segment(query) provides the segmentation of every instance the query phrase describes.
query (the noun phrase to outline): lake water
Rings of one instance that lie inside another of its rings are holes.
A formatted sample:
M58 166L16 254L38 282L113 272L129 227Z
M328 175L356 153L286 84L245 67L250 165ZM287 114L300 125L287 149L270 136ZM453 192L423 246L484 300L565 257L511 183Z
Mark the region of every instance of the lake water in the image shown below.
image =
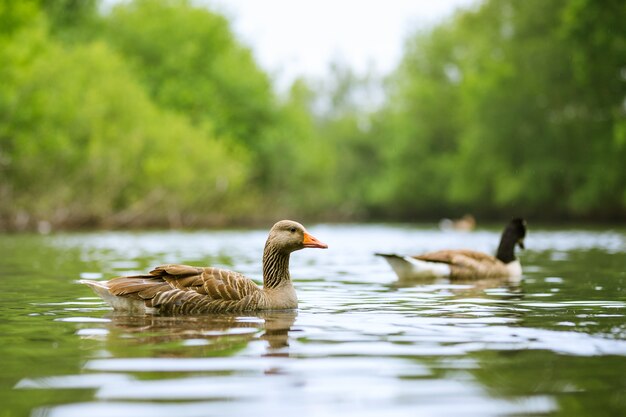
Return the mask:
M586 229L538 229L531 226L521 258L524 268L523 282L492 281L469 285L453 285L445 281L424 284L398 281L384 260L372 255L378 251L412 253L444 248L469 248L494 252L501 232L496 228L467 233L438 231L435 226L377 225L310 225L309 232L330 245L328 250L308 249L292 254L291 271L301 304L298 311L200 317L132 317L115 314L86 287L75 283L80 278L98 279L141 272L162 263L224 266L260 280L261 254L267 231L135 232L73 233L44 236L0 235L0 416L157 417L280 415L315 416L611 416L626 415L626 228Z

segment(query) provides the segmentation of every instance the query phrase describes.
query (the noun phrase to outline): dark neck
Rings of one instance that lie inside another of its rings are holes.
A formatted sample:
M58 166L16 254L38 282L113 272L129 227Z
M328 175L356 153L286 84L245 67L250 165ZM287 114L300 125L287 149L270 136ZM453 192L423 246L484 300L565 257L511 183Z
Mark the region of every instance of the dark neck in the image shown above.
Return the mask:
M508 228L506 228L501 237L500 243L495 257L504 263L510 263L516 259L514 252L517 239L513 231Z
M277 287L286 282L290 282L289 265L290 253L284 253L267 242L265 246L263 257L263 274L264 288L268 289Z

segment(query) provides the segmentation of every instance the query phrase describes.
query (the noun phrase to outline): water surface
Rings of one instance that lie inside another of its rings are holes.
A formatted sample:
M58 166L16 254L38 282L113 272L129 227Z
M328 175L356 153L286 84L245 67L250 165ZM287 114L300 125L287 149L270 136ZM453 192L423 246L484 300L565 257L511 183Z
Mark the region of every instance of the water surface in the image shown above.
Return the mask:
M141 272L164 262L230 267L260 282L261 254L267 231L145 232L74 233L45 236L15 235L0 236L0 323L2 370L0 377L0 416L197 416L260 415L425 416L617 416L626 411L626 229L530 230L521 259L525 270L522 282L499 280L460 285L443 280L429 283L398 282L385 261L372 255L376 251L412 253L443 248L472 248L493 253L498 243L499 229L480 230L472 233L442 232L433 227L370 225L319 225L308 229L331 247L327 250L308 249L292 254L291 271L301 304L297 311L201 317L135 317L115 314L76 279L100 279Z

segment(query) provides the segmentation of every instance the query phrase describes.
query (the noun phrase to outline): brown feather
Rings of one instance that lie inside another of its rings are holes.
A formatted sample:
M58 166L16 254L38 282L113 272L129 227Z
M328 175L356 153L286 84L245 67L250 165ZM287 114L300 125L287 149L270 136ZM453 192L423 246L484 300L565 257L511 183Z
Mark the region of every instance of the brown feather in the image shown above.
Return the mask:
M505 264L493 257L478 258L459 253L453 257L453 261L451 264L451 277L455 279L468 279L485 278L506 276L508 273Z
M217 288L218 282L219 281L213 280L205 280L204 283L203 288L204 286L205 291L209 297L215 299L219 297L219 292Z
M109 292L113 295L120 296L124 296L124 295L137 297L137 293L156 286L162 285L163 281L160 279L155 279L150 276L136 276L134 277L121 277L112 279L108 283Z
M249 307L251 302L256 299L258 303L261 289L252 281L238 273L216 268L200 268L183 265L165 265L156 268L147 275L115 278L109 281L109 290L112 295L127 297L146 301L146 305L150 307L158 307L161 312L178 313L225 311L240 311Z
M168 264L169 265L163 265L156 267L153 271L149 272L154 275L163 275L178 276L180 277L189 275L193 275L201 273L203 268L190 266L186 265Z
M505 264L496 258L485 253L469 250L443 250L414 256L414 258L425 261L444 263L450 265L450 278L455 279L472 279L507 276L508 272Z
M450 264L455 262L455 259L460 259L459 255L467 259L473 259L480 262L490 262L497 263L501 262L494 257L481 252L469 250L441 250L439 251L431 252L415 256L413 258L425 261L434 262L446 263Z
M141 298L145 300L154 298L159 293L171 290L170 284L164 283L160 285L154 285L148 288L137 293L137 295Z

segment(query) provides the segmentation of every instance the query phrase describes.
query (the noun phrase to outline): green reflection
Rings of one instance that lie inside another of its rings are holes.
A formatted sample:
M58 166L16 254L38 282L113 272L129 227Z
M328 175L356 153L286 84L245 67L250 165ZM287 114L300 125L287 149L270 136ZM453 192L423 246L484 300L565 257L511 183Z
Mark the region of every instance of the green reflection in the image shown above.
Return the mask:
M81 403L100 404L98 386L118 383L118 379L128 384L174 380L183 386L195 377L216 378L248 385L246 389L257 390L269 377L291 381L286 396L301 399L310 383L333 386L335 379L363 375L393 393L450 383L467 390L457 394L507 413L501 402L519 405L517 415L543 414L550 405L549 414L562 416L617 415L625 408L626 370L623 345L626 335L625 253L597 245L589 249L557 249L561 237L558 231L543 233L551 243L546 250L527 250L521 255L526 269L523 282L490 281L451 287L445 283L413 284L349 279L363 274L363 265L353 266L313 259L296 266L298 275L322 268L330 275L296 283L304 306L299 312L283 312L241 316L181 317L132 317L113 313L85 287L74 283L83 274L101 274L105 279L129 268L143 270L162 261L193 235L188 233L152 234L122 234L109 241L110 234L0 235L0 323L2 370L0 374L0 398L4 409L0 416L29 415L40 409ZM191 263L222 262L227 246L216 246L212 253L177 253ZM427 393L388 398L387 407L413 406L419 408ZM235 269L250 262L244 250L227 258ZM351 363L350 359L381 362L380 371L374 372ZM137 238L137 247L131 252L117 244ZM228 245L250 241L248 232L241 232ZM150 242L157 236L168 240L164 246L152 247ZM597 239L600 232L590 231L580 239ZM286 360L268 368L263 359ZM313 359L325 359L323 369L310 364ZM439 407L451 404L433 398L429 404ZM352 389L340 384L338 398ZM418 367L398 370L406 360ZM161 360L173 366L171 370L161 369ZM378 260L367 258L373 271ZM381 239L388 230L380 229ZM179 367L186 360L192 364Z

